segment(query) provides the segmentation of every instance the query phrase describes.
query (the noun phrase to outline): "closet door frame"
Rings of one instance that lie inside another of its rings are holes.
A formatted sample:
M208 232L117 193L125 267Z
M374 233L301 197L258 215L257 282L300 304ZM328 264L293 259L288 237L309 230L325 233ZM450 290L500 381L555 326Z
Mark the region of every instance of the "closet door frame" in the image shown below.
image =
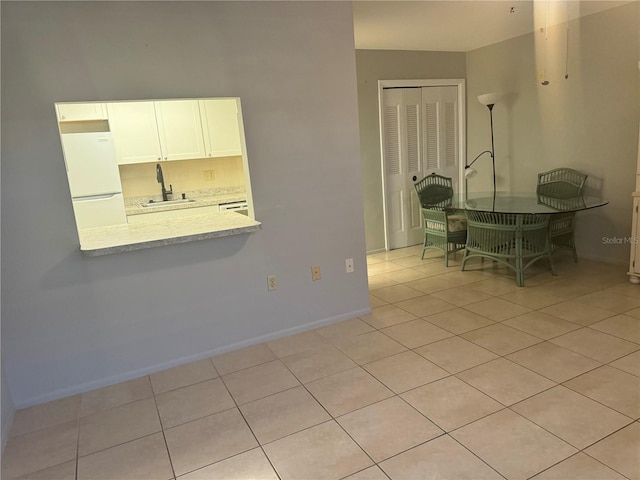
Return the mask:
M384 209L383 214L383 218L385 242L385 250L389 252L390 246L389 236L390 238L388 211L390 201L387 186L384 135L384 89L389 88L432 87L453 86L457 87L457 99L458 109L457 113L458 123L458 150L460 154L458 169L458 183L460 191L456 193L464 194L465 183L464 180L464 166L466 162L466 114L465 79L418 79L416 80L378 80L379 129L381 158L381 179L383 203Z

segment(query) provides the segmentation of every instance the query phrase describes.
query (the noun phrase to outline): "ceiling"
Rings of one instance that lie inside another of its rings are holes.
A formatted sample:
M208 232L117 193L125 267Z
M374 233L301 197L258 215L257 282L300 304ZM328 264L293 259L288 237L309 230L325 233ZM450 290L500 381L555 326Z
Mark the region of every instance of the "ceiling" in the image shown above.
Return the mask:
M536 29L573 19L625 4L630 1L602 0L535 0L517 1L497 0L493 1L477 0L434 0L402 1L398 0L366 1L355 0L353 4L355 43L356 49L452 51L465 52L532 32Z

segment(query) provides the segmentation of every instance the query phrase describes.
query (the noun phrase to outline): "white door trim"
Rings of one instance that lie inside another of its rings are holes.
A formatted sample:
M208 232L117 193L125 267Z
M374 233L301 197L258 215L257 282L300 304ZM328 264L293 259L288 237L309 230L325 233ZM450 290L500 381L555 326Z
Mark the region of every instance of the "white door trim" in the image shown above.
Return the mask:
M389 238L387 213L388 209L387 200L386 173L386 165L384 151L384 139L383 134L384 130L383 95L383 89L388 88L415 87L424 87L457 86L458 112L458 147L460 154L459 170L458 175L458 184L460 188L464 188L464 165L466 165L466 120L465 79L417 79L415 80L378 80L379 129L381 160L381 177L383 204L383 218L385 245L385 251L389 251Z

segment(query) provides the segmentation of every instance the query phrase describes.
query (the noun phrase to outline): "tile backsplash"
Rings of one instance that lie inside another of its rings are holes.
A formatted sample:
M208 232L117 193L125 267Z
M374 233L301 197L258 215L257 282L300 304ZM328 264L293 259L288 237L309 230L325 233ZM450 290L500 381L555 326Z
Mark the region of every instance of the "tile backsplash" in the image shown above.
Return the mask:
M166 161L160 162L163 172L166 187L173 186L173 191L177 199L180 193L198 190L224 189L232 187L244 187L245 182L241 155L240 156L222 157L175 161ZM124 198L158 195L162 189L156 179L156 163L142 163L142 164L119 165L123 194Z

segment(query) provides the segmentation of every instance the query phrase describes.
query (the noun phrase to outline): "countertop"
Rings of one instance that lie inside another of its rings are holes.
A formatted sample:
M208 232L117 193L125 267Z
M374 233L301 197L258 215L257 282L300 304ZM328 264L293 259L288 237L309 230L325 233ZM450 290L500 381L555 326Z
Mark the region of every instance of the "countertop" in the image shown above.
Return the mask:
M79 231L80 249L86 256L97 256L174 244L183 243L254 232L261 229L261 223L245 215L232 211L212 212L180 218L152 221L142 224L129 224L83 229ZM179 205L180 209L185 205Z

